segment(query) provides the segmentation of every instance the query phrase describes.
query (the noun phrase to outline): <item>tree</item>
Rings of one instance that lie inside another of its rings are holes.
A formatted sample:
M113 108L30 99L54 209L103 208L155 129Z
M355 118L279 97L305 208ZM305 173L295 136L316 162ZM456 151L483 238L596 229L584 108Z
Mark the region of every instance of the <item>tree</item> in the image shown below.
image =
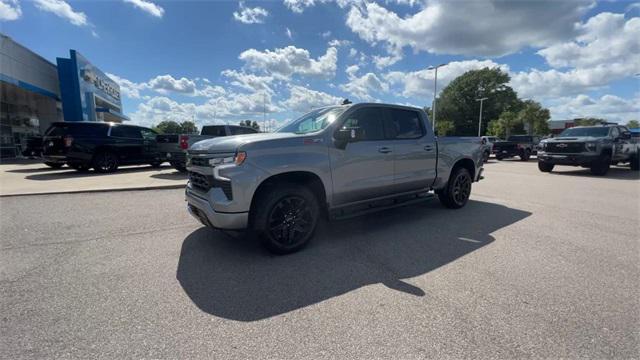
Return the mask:
M436 124L436 127L438 136L445 136L449 134L452 134L455 129L455 125L452 121L444 120L438 120Z
M480 70L472 70L467 72L455 79L443 89L437 100L437 117L452 121L455 126L455 134L462 136L475 136L478 132L478 120L480 108L480 104L476 99L484 97L489 98L483 102L483 121L482 128L486 133L489 120L498 119L504 111L519 112L523 105L512 88L507 85L510 80L509 75L498 68L485 68Z
M605 123L607 123L607 120L599 118L582 118L580 119L575 119L574 123L576 127L577 126L590 126L597 125Z
M516 127L522 127L522 123L518 121L518 114L514 112L510 111L506 111L499 115L498 119L493 120L488 123L488 128L487 132L488 134L502 138L508 138L515 129L516 131Z
M242 120L244 121L240 121L239 124L240 126L249 127L254 129L258 131L260 130L260 128L259 124L255 121L247 120Z
M155 131L161 134L180 134L182 130L181 125L174 121L173 121L166 120L161 122L153 128Z
M627 122L626 126L631 129L632 128L640 128L640 122L637 120L631 120Z
M198 128L196 124L192 121L183 121L180 125L181 128L180 133L183 134L198 134Z
M548 126L548 122L550 118L550 114L549 109L543 108L541 104L532 100L527 100L523 102L523 107L518 114L518 119L522 124L523 128L526 129L529 135L540 134L547 134L551 131Z

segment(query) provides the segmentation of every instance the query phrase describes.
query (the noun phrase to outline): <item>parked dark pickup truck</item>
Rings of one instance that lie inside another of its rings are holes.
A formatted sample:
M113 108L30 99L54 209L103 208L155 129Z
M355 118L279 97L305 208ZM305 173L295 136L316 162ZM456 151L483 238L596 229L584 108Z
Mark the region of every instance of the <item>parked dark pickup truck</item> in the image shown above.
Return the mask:
M611 164L629 163L631 170L638 171L640 167L640 153L638 140L633 138L630 131L624 126L612 125L599 126L575 127L564 130L558 137L541 141L541 148L538 157L540 172L551 172L555 165L569 165L590 168L592 175L605 175L608 171Z
M501 160L515 156L519 156L522 161L528 161L531 155L536 154L538 149L538 145L540 141L540 137L527 135L514 135L508 137L507 141L498 141L493 144L493 152L497 160Z
M226 136L258 133L258 130L248 127L233 125L207 125L202 127L201 134L163 134L156 137L159 147L159 151L171 164L174 168L181 172L186 172L186 152L192 145L199 141L219 137Z

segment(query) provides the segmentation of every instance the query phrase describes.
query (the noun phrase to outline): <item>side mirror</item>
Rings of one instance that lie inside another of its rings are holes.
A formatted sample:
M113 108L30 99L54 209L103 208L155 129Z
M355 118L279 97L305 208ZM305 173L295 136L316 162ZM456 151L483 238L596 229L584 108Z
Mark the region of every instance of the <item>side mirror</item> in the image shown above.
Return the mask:
M629 131L625 131L621 133L620 138L626 140L631 139L631 132Z
M334 133L335 145L339 148L344 149L349 142L355 142L359 141L362 137L362 130L358 127L353 127L349 128L341 128Z

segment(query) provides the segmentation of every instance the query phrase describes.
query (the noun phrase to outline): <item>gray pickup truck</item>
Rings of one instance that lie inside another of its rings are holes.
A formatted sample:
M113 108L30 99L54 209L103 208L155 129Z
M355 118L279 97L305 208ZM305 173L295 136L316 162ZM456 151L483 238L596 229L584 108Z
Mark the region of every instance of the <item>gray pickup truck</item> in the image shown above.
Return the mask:
M249 229L260 237L267 248L276 253L289 253L301 249L312 237L320 215L326 215L331 219L345 218L378 210L416 202L432 197L433 190L447 208L462 208L469 199L472 183L481 179L483 162L480 138L435 138L425 112L418 108L380 104L352 104L316 109L287 124L274 133L224 137L198 142L189 149L187 164L190 178L185 192L189 212L204 225L214 228L232 230Z
M633 138L627 127L616 125L603 125L599 126L586 126L574 127L564 130L558 137L544 140L540 144L540 150L538 154L538 167L541 172L551 172L555 165L569 165L590 168L591 173L595 175L605 175L612 164L629 163L631 170L638 171L640 167L640 153L638 140Z
M258 130L248 127L233 125L204 125L199 135L195 134L163 134L155 136L158 144L158 150L163 157L176 169L181 172L186 172L186 153L188 148L195 143L199 141L216 137L258 133Z

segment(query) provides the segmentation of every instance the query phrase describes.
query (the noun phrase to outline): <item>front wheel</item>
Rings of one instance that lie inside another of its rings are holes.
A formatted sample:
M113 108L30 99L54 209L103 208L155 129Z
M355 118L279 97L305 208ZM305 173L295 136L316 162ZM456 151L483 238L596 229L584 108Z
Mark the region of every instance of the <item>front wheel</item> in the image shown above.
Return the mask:
M521 161L528 161L530 159L531 153L529 149L525 149L520 155Z
M252 225L253 229L260 237L264 246L270 251L277 254L286 254L295 252L306 246L314 234L319 214L319 204L315 195L306 187L295 184L286 184L260 194L253 211L255 215Z
M170 164L178 171L183 173L188 171L186 167L183 163L173 162L171 163Z
M610 156L605 155L600 159L591 164L590 171L593 175L602 176L606 175L608 172L610 168L611 163L611 159Z
M464 168L456 168L452 173L447 184L446 188L439 192L438 195L440 202L446 207L454 209L462 208L467 203L470 196L472 185L472 179L468 170Z
M538 167L541 172L550 172L553 170L554 166L554 164L542 161L539 161L538 163Z

